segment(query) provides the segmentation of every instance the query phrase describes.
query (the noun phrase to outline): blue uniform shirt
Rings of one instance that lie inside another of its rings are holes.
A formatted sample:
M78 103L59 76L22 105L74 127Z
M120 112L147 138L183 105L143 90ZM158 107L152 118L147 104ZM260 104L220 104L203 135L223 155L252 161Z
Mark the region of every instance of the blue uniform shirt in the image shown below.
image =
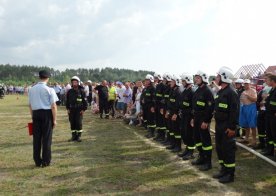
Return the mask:
M45 82L38 82L37 84L32 87L29 91L29 103L31 106L32 110L37 110L42 109L46 110L51 109L51 105L59 100L54 90L54 89L48 87Z

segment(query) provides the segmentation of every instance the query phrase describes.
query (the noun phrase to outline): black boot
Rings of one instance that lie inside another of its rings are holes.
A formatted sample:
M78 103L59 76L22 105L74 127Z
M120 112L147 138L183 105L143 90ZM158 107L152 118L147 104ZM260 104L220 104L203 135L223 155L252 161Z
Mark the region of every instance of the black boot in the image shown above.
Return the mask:
M104 114L100 113L100 118L103 119L103 115Z
M176 140L175 138L175 146L173 150L172 148L172 152L175 153L182 151L181 150L181 139L177 138Z
M148 127L148 132L149 132L147 136L145 137L149 138L153 138L154 136L154 128L150 127L149 129Z
M184 151L185 152L183 152L177 155L180 157L184 157L189 151L187 147L186 147Z
M157 141L157 139L158 141L161 136L160 129L157 129L157 136L152 139L156 141Z
M262 154L266 156L273 156L274 154L274 145L272 145L270 144L266 146L268 147L264 149L261 153Z
M170 145L171 136L167 133L167 136L165 140L163 140L165 141L161 143L166 146L169 145Z
M200 166L199 170L202 171L207 171L211 169L212 169L211 158L211 153L212 153L211 151L207 151L207 153L205 150L204 155L205 153L204 160L204 164Z
M175 140L174 136L170 136L170 145L167 147L165 148L171 150L175 148Z
M200 152L198 157L196 157L198 158L194 160L190 163L193 165L200 165L204 164L204 161L203 154L204 153Z
M81 139L81 134L83 133L79 132L78 131L76 141L79 142L83 141Z
M158 139L156 139L156 141L161 142L163 142L165 139L164 131L162 130L160 130L160 135Z
M76 139L76 132L75 131L73 132L72 130L72 137L67 141L70 142L77 140Z
M218 173L214 174L213 177L213 178L218 179L222 177L227 174L226 169L224 165L225 164L221 164L221 168Z
M227 183L234 182L234 176L235 168L226 168L226 174L220 178L219 177L219 182L222 183Z
M262 149L265 149L265 143L260 143L256 146L252 148L255 150Z
M194 158L193 153L194 150L188 150L187 154L181 158L184 160L189 160Z

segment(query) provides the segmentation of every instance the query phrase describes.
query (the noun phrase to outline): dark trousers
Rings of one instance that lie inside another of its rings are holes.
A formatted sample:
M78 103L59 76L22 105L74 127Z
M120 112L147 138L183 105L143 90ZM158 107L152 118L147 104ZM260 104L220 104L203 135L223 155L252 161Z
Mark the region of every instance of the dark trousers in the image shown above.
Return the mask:
M82 121L83 117L80 113L81 109L70 109L69 118L70 123L71 127L72 132L73 131L77 131L77 132L82 130Z
M63 107L65 104L65 94L61 94L60 97L60 102Z
M104 114L102 113L105 112L105 115L108 116L109 114L109 108L108 110L109 106L108 101L107 99L100 99L99 102L99 109L100 115Z
M195 148L194 140L193 135L193 129L190 124L192 117L193 116L189 113L182 113L181 123L180 125L181 133L181 137L183 141L183 142L187 147L187 149L192 150Z
M111 111L111 114L113 118L115 115L115 100L109 100L108 103L109 107L109 111Z
M275 148L276 146L276 115L273 113L269 113L267 116L267 122L268 120L267 126L267 130L268 142L270 146L273 145L274 145Z
M201 156L202 154L208 163L209 162L211 161L212 150L212 146L210 132L210 126L205 130L201 129L201 125L203 121L201 115L195 115L194 120L194 140L197 148Z
M92 94L89 93L88 97L87 95L87 101L89 105L90 106L91 106L92 100Z
M215 138L217 155L219 160L219 163L228 169L229 173L231 173L233 174L235 170L235 157L236 145L234 137L230 138L228 137L226 133L227 125L228 122L226 121L216 121L215 130Z
M146 113L147 123L148 128L154 128L154 130L156 126L155 119L155 112L153 112L151 111L151 107L149 106L145 106L146 111L145 111L147 114Z
M62 104L61 103L61 97L60 93L56 93L56 94L58 98L60 100L55 103L58 105Z
M33 119L32 117L33 123L33 158L35 162L36 165L39 166L43 164L49 165L51 161L51 151L52 137L53 119L51 110L34 110L33 113ZM42 158L41 155L41 147L42 149Z
M263 145L265 145L266 131L266 124L265 111L259 111L258 113L257 122L258 134L259 142Z
M166 130L164 115L163 116L160 112L161 107L158 105L157 104L155 112L156 116L155 115L156 121L156 130L158 130L158 133L162 135L164 135Z
M177 118L175 121L171 120L171 116L172 117L170 114L170 137L172 138L169 138L173 140L175 145L180 148L181 148L181 139L180 124L180 119L178 115Z

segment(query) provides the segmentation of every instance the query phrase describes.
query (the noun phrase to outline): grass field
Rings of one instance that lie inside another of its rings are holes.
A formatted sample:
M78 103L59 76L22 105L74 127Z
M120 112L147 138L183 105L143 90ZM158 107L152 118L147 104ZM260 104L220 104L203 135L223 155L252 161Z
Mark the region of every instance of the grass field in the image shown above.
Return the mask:
M223 185L210 177L216 172L218 167L214 152L213 161L213 170L206 172L200 172L187 161L183 161L167 151L160 145L144 138L145 130L125 125L119 120L101 120L96 116L92 116L89 110L85 113L84 124L83 143L70 143L66 141L70 138L69 122L64 107L59 108L58 115L58 124L53 134L52 157L52 166L45 168L36 168L32 159L32 137L28 136L26 125L31 120L27 105L27 97L11 95L0 100L0 195L122 195L242 195L276 195L276 168L257 158L251 154L241 149L237 150L237 166L236 179L234 183Z

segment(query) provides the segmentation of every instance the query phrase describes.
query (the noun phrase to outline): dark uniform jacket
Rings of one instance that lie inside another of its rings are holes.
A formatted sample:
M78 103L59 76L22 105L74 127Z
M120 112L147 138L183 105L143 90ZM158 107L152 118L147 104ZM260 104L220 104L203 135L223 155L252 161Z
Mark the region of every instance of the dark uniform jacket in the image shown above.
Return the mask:
M163 103L164 96L164 92L166 87L161 81L160 83L156 85L156 92L155 97L156 105L161 108L164 108L164 101Z
M272 88L269 93L268 98L267 96L265 104L266 110L266 112L269 114L275 115L276 113L276 89L274 88Z
M163 101L162 101L164 104L164 109L166 109L167 111L169 99L170 93L172 89L171 89L170 85L165 85L165 87L163 97Z
M211 91L207 85L203 85L203 86L197 88L197 89L194 94L192 103L193 107L193 114L196 115L200 115L204 123L210 123L213 116L214 106L214 99L213 95Z
M238 94L228 85L226 88L219 90L215 99L215 117L216 121L227 121L227 128L232 129L230 130L235 130L238 123L237 118L238 113L239 115L239 101Z
M190 88L184 89L184 90L180 95L178 100L178 104L180 109L182 113L191 113L192 111L192 101L194 92L193 91L191 87Z
M178 100L180 95L180 91L178 87L177 86L172 89L171 90L169 97L168 106L168 110L170 115L179 114Z
M142 105L148 107L154 107L155 105L155 87L152 85L149 86L143 89L142 93L140 98L141 100Z
M68 109L79 109L85 111L87 108L87 103L85 93L83 88L79 86L78 90L74 90L73 88L69 90L67 94L66 107Z

